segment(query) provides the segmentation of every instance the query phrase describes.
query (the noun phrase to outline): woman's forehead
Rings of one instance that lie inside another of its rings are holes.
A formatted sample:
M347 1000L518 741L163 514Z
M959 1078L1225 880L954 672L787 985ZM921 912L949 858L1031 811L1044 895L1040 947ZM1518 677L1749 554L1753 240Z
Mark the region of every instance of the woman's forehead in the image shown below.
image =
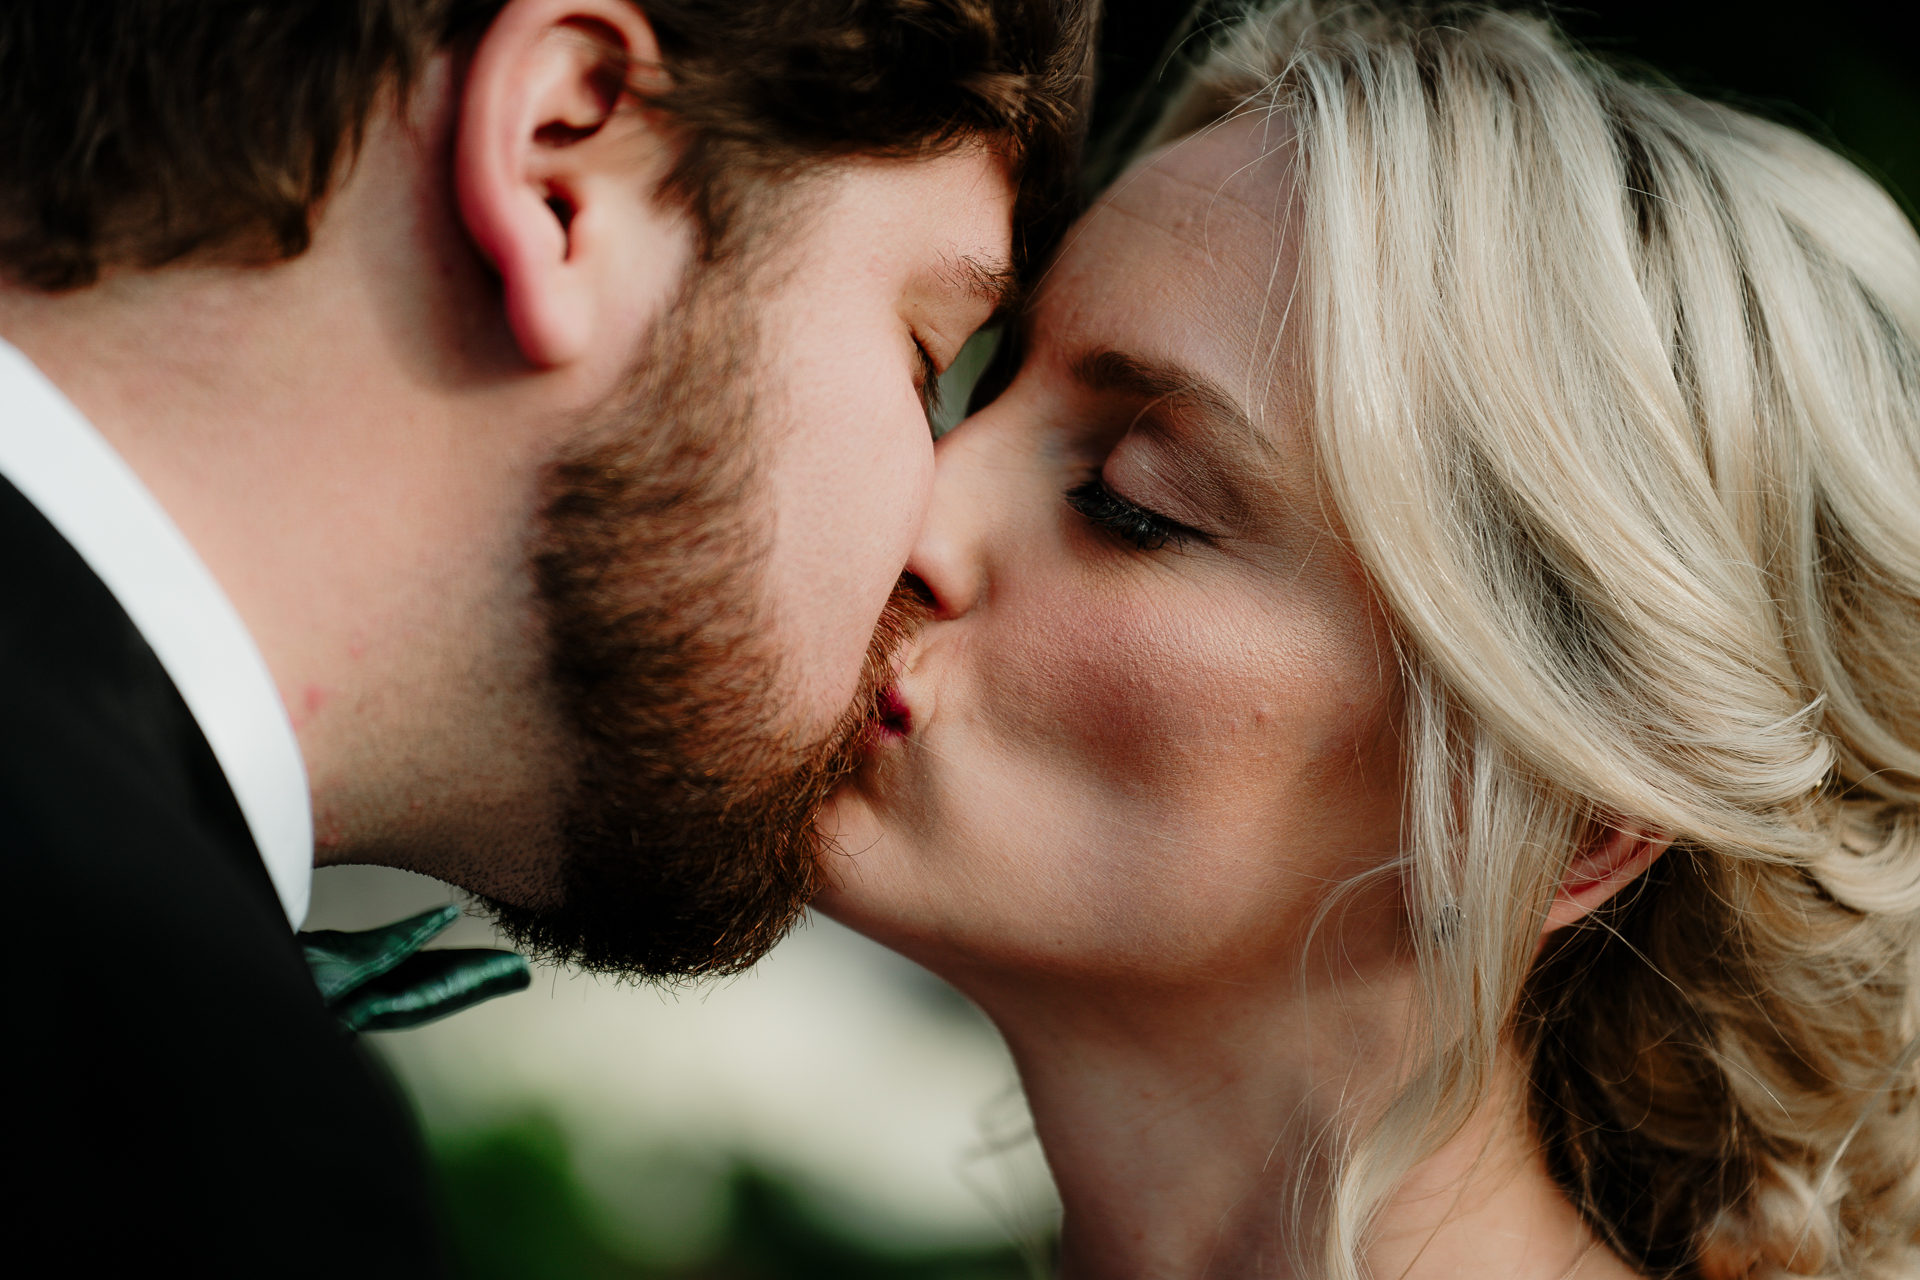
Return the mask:
M1193 188L1193 199L1228 215L1246 216L1265 226L1285 221L1292 172L1293 128L1283 115L1268 111L1251 111L1221 121L1149 152L1136 161L1102 198L1125 200L1131 192L1131 179L1151 175L1163 189Z
M1243 118L1171 145L1137 164L1116 182L1079 224L1039 293L1035 338L1074 359L1082 348L1111 348L1148 359L1178 361L1230 386L1245 387L1251 359L1269 368L1296 277L1290 221L1289 147L1272 143L1276 129L1263 118Z

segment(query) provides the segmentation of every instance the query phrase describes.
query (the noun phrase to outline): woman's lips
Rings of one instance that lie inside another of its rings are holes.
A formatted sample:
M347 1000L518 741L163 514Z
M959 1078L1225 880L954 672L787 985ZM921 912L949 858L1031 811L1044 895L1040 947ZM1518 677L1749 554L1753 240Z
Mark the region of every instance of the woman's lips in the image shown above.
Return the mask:
M895 685L889 685L880 692L878 699L878 712L876 720L877 735L883 739L908 737L912 729L912 712Z

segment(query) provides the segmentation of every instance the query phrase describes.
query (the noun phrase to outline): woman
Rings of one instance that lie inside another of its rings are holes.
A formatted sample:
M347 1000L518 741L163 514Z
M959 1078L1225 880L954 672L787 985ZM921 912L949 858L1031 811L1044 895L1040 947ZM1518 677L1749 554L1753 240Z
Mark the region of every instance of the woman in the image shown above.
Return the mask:
M1462 9L1426 13L1295 2L1244 23L1195 75L1141 160L1081 223L1036 297L1011 387L943 441L936 506L913 562L931 617L905 654L869 763L830 813L847 857L826 908L951 979L995 1019L1013 1049L1066 1207L1061 1266L1067 1277L1332 1275L1341 1277L1912 1276L1920 1272L1920 1015L1920 243L1890 199L1846 163L1788 131L1667 90L1639 87L1567 50L1541 20Z

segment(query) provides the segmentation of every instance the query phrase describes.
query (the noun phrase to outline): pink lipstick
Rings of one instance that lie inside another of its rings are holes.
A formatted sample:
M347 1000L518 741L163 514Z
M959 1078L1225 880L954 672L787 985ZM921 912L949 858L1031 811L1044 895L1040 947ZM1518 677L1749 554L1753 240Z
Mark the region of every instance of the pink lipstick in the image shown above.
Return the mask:
M889 685L881 691L878 697L876 723L879 736L883 738L895 737L904 738L910 735L912 728L912 712L895 685Z

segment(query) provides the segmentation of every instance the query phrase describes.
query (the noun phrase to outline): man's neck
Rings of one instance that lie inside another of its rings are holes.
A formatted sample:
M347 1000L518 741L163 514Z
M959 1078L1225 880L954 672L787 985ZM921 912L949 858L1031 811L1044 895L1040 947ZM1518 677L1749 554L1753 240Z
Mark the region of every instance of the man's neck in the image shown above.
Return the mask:
M487 725L540 724L540 651L524 561L541 460L554 445L526 427L536 415L513 391L531 380L504 322L493 281L469 245L447 193L446 162L456 84L445 59L418 85L407 120L379 116L351 170L322 213L310 251L264 267L205 261L148 271L112 270L91 287L57 295L0 287L0 334L24 352L100 430L172 517L230 598L261 650L298 734L313 784L319 858L419 860L469 839L534 842L539 833L488 828L515 812L549 813L551 804L526 804L516 790L552 788L559 730L488 740ZM420 709L445 699L487 704L437 721L477 729L471 736L423 731ZM462 817L457 777L487 788L487 803Z
M1322 1276L1318 1242L1298 1232L1331 1197L1331 1156L1349 1139L1386 1089L1385 1070L1419 1045L1405 1043L1408 985L1393 999L1376 983L1303 992L1296 983L1222 982L1217 991L1048 992L1022 982L1017 995L985 983L971 991L1000 1027L1013 1050L1064 1204L1062 1280L1197 1280L1201 1277ZM1528 1135L1517 1097L1517 1065L1501 1081L1506 1102L1484 1105L1462 1130L1403 1179L1367 1234L1366 1274L1418 1280L1471 1276L1499 1280L1619 1280L1634 1274L1594 1239L1552 1179Z

